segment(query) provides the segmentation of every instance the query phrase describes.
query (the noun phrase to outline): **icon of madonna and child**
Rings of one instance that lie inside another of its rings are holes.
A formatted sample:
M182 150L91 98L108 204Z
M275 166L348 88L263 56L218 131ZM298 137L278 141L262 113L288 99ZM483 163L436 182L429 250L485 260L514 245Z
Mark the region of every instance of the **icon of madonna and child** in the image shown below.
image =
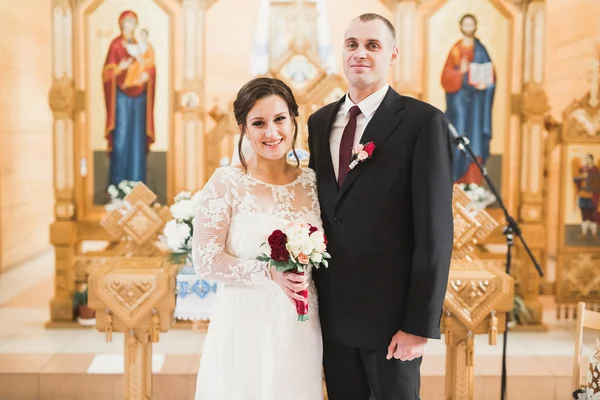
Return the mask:
M136 33L139 18L135 12L128 10L120 14L118 21L121 33L111 41L105 61L102 75L106 113L106 126L105 133L110 161L108 186L118 187L119 183L126 181L147 183L147 158L150 146L155 141L154 107L156 80L155 57L154 49L148 41L149 34L147 29L141 29Z

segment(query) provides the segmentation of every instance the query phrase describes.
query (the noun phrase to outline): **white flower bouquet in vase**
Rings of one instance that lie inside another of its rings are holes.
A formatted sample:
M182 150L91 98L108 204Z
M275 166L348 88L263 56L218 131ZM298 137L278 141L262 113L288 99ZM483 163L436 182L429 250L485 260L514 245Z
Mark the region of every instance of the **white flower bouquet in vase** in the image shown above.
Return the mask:
M115 209L121 208L124 202L124 198L131 192L138 182L134 181L123 180L117 185L111 184L107 189L108 194L110 197L110 201L105 205L105 209L109 212Z
M468 184L460 183L459 186L471 200L470 207L476 210L481 210L486 208L490 205L494 203L496 199L492 192L484 187L473 183Z
M191 256L192 246L193 226L196 205L199 199L200 191L193 195L189 192L183 191L176 196L170 210L173 218L167 222L163 230L163 241L171 252L170 258L172 262L181 265L177 278L176 290L177 294L175 311L174 315L176 319L197 321L210 319L217 289L217 282L202 280L195 272Z
M164 228L163 232L167 247L172 251L172 261L177 263L192 265L191 255L192 245L191 245L193 230L193 223L195 212L195 206L198 200L199 192L192 196L190 192L184 191L175 196L174 203L170 208L173 219L167 222Z

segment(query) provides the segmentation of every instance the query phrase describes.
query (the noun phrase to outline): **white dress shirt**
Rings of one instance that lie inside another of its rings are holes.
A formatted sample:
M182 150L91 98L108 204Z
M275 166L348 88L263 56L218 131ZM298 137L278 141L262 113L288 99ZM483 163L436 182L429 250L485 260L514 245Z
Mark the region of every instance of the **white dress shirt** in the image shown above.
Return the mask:
M339 162L339 149L344 129L349 120L349 109L356 104L349 98L349 94L346 92L345 100L337 112L332 128L329 140L330 144L331 156L336 179L338 178ZM385 86L367 97L357 104L361 112L357 117L357 123L353 146L359 143L367 125L382 102L388 90L389 84Z

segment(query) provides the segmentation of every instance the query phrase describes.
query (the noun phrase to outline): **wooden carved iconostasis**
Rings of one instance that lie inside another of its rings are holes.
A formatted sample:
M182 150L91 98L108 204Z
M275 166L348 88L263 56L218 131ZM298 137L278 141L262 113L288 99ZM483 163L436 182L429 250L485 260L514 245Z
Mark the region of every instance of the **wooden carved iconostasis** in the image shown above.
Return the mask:
M296 149L302 165L308 165L308 147L307 120L312 113L323 106L338 100L347 91L347 81L337 72L338 62L333 59L331 45L329 41L329 31L326 0L260 0L257 15L255 38L253 46L256 49L250 61L250 72L252 76L267 76L282 80L293 90L299 109ZM219 165L225 165L229 162L236 147L240 132L234 120L232 108L223 109L216 106L209 113L217 125L208 133L208 148L212 149L207 159L206 173L208 178ZM291 152L288 161L295 162Z
M55 220L51 227L51 241L55 248L56 260L56 289L51 305L51 323L71 322L73 315L71 298L75 284L74 257L81 252L82 244L88 240L110 240L98 223L106 213L105 207L111 200L109 186L125 181L142 181L157 195L159 204L171 204L174 194L184 189L197 190L204 182L204 88L204 26L205 12L215 0L53 0L53 82L49 95L49 103L54 115L54 176L56 200Z
M559 224L558 228L556 300L559 305L557 318L575 317L575 307L578 301L589 303L591 308L600 308L600 234L598 227L600 220L600 123L599 80L600 70L595 62L590 91L580 98L573 100L563 113L562 125L557 130L560 155Z
M544 131L543 118L549 106L543 88L545 1L465 0L385 0L386 5L393 11L400 53L394 72L394 83L397 90L428 102L444 111L457 131L468 138L474 151L485 167L491 180L499 190L510 213L519 223L526 241L543 269L545 262L545 228L543 220L544 189L543 184ZM456 149L454 177L472 199L475 207L484 208L500 225L483 244L493 245L482 249L480 256L484 258L504 258L506 240L502 233L505 224L504 215L475 165ZM516 293L522 297L534 315L533 325L541 326L541 305L539 300L540 276L515 237L517 256L511 268L511 274L515 277ZM487 252L491 247L498 247L501 251Z

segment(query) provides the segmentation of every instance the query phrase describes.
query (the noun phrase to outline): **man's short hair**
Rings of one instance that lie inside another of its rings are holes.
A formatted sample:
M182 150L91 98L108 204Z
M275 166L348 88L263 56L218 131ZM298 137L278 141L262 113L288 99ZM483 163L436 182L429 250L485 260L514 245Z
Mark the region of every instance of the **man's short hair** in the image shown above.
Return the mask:
M356 18L362 22L367 22L371 21L376 20L382 21L386 26L390 33L392 37L392 40L395 41L396 39L396 31L392 23L386 18L378 14L374 13L365 13Z

